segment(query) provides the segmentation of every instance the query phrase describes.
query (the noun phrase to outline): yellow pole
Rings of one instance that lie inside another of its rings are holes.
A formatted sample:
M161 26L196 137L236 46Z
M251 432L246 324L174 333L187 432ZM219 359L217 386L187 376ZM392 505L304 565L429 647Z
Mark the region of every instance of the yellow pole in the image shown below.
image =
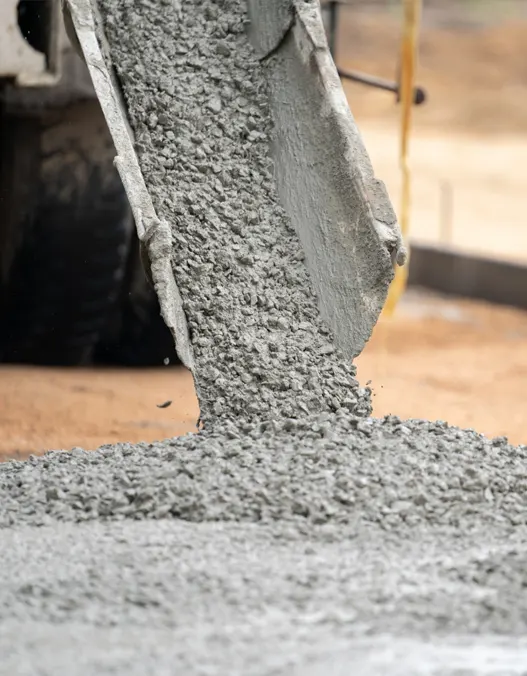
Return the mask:
M403 31L401 45L400 93L401 114L400 123L400 164L402 183L400 217L399 221L403 238L408 247L407 238L409 228L411 201L410 171L408 163L409 140L411 125L418 39L422 0L403 0L404 15L403 20ZM383 314L388 317L392 316L399 301L405 290L408 277L408 260L405 266L396 268L394 278L390 287Z

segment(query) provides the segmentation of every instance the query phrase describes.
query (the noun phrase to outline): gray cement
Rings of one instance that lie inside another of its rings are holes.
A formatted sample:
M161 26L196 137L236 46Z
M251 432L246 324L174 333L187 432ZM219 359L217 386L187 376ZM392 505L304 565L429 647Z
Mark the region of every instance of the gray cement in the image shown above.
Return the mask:
M371 420L368 392L358 387L353 366L344 360L319 316L297 236L278 204L268 154L270 130L265 85L242 30L244 17L237 0L186 2L180 16L169 1L103 0L108 38L129 107L142 170L158 214L172 226L172 263L188 322L205 425L202 433L152 444L106 446L91 454L78 449L0 465L0 675L172 674L297 674L440 675L527 674L526 524L527 520L526 449L429 421Z
M109 446L92 453L78 449L0 465L0 569L3 573L0 588L0 674L48 675L165 674L346 674L389 675L525 675L527 612L526 447L510 447L504 439L488 440L478 434L424 421L353 419L343 414L236 429L233 425L155 444Z

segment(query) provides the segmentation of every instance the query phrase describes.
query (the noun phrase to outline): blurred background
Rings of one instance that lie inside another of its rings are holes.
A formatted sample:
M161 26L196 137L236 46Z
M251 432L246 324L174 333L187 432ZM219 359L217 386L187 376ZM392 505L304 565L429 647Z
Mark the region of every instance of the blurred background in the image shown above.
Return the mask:
M428 101L413 110L414 136L410 146L413 181L412 239L416 242L439 242L456 246L464 251L525 262L527 255L527 232L525 214L525 179L521 167L527 156L527 61L523 58L527 33L527 3L515 0L424 0L419 51L418 81L427 91ZM348 0L340 9L336 58L340 67L396 78L401 20L401 2ZM394 97L384 92L345 81L345 87L352 110L359 124L376 171L386 183L395 203L399 194L398 149L399 107L394 105Z
M527 443L527 420L522 399L527 385L527 140L527 3L523 0L424 0L416 82L426 90L427 102L414 108L410 155L412 187L410 287L393 318L380 320L371 341L357 361L359 380L373 388L374 414L440 419L493 436L508 436L514 443ZM198 410L190 375L180 367L122 367L111 363L72 369L12 364L0 366L0 457L20 457L52 448L95 447L105 443L159 439L195 430ZM346 0L339 9L335 55L337 67L396 81L402 13L400 0ZM371 157L377 176L385 181L395 207L399 211L399 109L394 94L344 80L345 91Z
M413 131L410 146L410 164L412 172L412 210L409 242L414 248L410 280L456 294L447 296L411 285L394 319L380 322L368 347L358 360L359 379L373 381L375 415L393 413L405 417L439 418L464 427L473 427L489 435L507 435L517 443L527 443L527 426L523 412L523 393L527 377L527 308L525 264L527 260L526 174L523 168L527 157L527 62L524 57L527 34L527 4L517 0L424 0L416 82L427 90L427 102L413 109ZM390 78L395 78L402 12L400 2L349 2L340 8L336 60L341 69L354 69ZM388 93L345 81L346 94L364 138L378 177L385 181L395 206L399 210L400 180L398 156L400 110ZM427 250L446 253L441 259L426 257ZM484 299L498 300L500 305L485 303ZM463 296L477 297L477 302L465 300Z

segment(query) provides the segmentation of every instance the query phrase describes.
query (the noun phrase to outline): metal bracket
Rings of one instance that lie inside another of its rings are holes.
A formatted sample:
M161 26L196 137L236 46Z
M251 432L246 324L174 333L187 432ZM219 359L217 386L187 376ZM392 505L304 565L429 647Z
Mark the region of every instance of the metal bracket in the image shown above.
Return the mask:
M397 104L400 100L399 83L387 80L360 72L343 70L337 67L337 71L340 77L344 79L360 83L364 85L391 92L395 94ZM336 63L337 32L338 26L338 14L340 6L348 4L340 0L330 0L322 5L322 9L328 11L328 24L327 28L328 36L328 42L333 59ZM415 105L422 105L427 99L427 95L425 89L418 86L414 88L414 95L413 100Z

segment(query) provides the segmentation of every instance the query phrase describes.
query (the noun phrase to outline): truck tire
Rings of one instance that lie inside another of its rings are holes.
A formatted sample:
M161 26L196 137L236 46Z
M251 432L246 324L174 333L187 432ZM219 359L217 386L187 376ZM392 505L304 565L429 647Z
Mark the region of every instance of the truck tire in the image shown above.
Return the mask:
M0 227L0 361L46 365L74 366L89 363L120 289L124 275L133 226L128 204L119 176L113 165L114 149L99 104L94 101L87 101L35 116L0 116L0 196L5 218Z
M141 261L139 241L134 230L130 248L126 273L123 281L122 292L108 328L95 353L96 363L118 366L139 367L173 366L180 363L176 352L174 340L161 315L158 299L154 289L149 282Z

